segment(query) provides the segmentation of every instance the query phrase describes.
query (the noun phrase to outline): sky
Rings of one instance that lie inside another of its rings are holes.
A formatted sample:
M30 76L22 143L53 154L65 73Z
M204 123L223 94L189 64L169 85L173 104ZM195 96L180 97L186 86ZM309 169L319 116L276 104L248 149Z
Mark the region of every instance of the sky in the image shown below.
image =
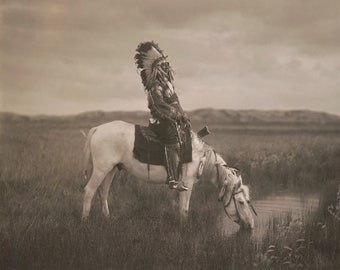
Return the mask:
M271 110L306 110L321 111L340 115L340 2L336 0L177 0L166 1L154 0L97 0L0 0L0 111L31 115L44 114L55 115L75 114L87 111L147 110L146 96L134 60L135 50L140 42L154 40L167 55L170 63L175 72L175 88L183 108L187 111L203 108L246 110L250 109Z

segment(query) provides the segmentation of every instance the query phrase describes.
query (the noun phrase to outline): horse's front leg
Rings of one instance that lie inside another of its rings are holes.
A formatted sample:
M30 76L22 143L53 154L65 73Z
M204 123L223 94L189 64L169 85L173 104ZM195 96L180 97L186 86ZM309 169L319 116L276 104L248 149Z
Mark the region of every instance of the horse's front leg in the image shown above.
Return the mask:
M180 222L182 226L186 221L188 216L190 201L191 196L194 182L194 179L188 178L184 179L183 180L184 184L189 188L187 189L189 190L180 192L179 197L179 204Z

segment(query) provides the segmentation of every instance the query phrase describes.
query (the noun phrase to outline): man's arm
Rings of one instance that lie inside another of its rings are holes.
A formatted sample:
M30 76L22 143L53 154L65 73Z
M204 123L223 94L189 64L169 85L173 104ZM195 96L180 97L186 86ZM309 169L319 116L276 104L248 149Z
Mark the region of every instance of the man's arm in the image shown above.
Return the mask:
M164 101L163 96L161 89L157 88L158 87L154 87L148 92L148 96L150 104L152 108L155 112L157 116L163 119L167 119L176 120L181 117L181 113L176 110L177 109L173 107L168 104Z
M174 95L176 99L176 106L178 114L180 119L183 123L191 125L190 124L190 120L187 114L183 109L179 101L178 97L176 93L174 93Z

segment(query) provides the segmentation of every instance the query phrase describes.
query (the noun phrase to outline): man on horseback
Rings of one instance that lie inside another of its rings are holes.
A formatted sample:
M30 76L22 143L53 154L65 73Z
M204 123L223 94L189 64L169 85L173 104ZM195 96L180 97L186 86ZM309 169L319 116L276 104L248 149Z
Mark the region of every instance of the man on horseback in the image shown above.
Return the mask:
M135 60L138 69L140 69L141 78L147 94L148 100L148 108L150 109L151 117L149 123L150 128L158 137L160 141L164 144L165 150L166 162L165 166L167 171L169 188L185 192L188 188L184 186L181 180L182 171L181 154L181 148L183 141L183 133L185 129L190 129L190 122L187 116L184 112L179 102L177 95L174 90L173 79L173 72L166 57L157 44L153 42L144 42L140 43L136 50Z

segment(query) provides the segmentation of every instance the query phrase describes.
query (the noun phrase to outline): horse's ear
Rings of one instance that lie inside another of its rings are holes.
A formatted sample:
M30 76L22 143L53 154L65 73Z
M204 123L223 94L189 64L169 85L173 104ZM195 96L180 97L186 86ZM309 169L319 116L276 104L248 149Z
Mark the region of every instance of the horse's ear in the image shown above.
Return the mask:
M237 167L231 167L234 169L238 172L240 173L242 171Z
M235 167L233 167L233 168L235 172L238 177L241 176L241 170L239 168Z
M241 170L239 168L235 167L228 166L227 164L222 165L227 168L231 169L238 175L236 176L240 176L241 172Z
M233 167L226 164L223 164L224 167L233 169L239 172L242 171L237 167Z

